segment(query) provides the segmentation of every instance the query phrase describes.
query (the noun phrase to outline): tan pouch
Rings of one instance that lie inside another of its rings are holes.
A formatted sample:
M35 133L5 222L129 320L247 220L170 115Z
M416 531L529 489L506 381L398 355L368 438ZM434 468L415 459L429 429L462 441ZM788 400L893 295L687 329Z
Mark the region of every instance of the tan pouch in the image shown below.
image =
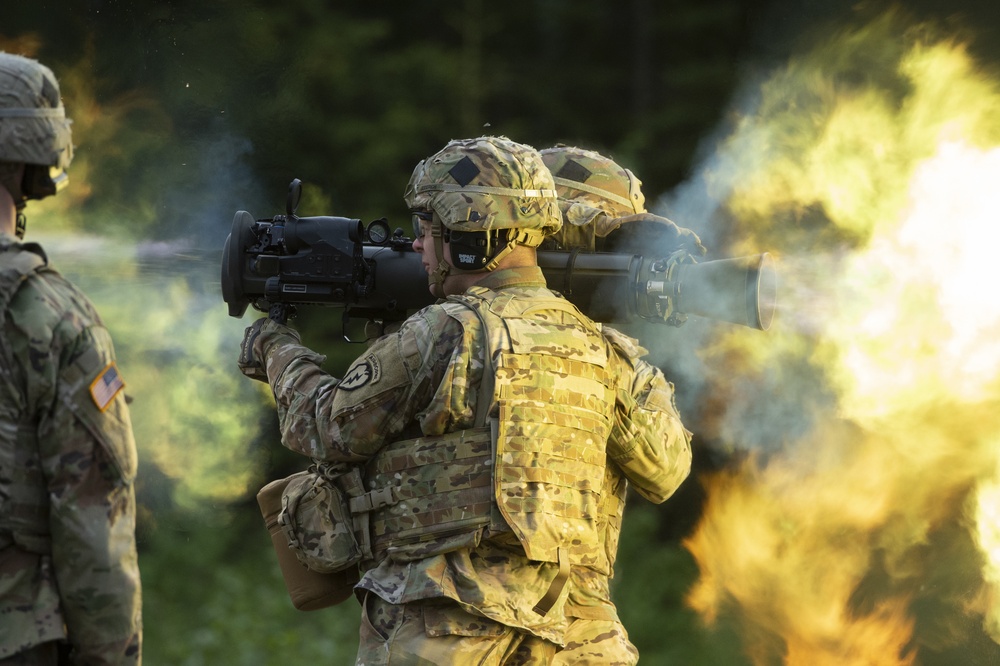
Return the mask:
M318 610L341 603L352 596L354 585L360 580L357 565L333 573L320 573L310 569L302 563L294 550L290 547L288 538L278 519L283 507L283 494L293 480L300 484L311 472L300 472L289 477L271 482L258 491L257 499L279 563L288 592L296 609L304 611Z

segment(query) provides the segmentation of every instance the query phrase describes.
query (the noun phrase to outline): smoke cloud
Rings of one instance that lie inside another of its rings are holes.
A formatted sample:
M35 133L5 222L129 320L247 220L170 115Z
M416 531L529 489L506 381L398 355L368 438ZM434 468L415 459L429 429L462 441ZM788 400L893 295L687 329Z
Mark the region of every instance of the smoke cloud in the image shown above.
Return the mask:
M999 654L997 586L998 445L1000 434L1000 308L992 286L1000 283L1000 265L993 256L998 231L992 191L1000 180L1000 131L992 111L1000 101L998 79L973 61L966 46L929 24L916 24L892 11L867 24L840 29L770 72L745 91L692 180L657 203L659 211L698 231L721 257L769 251L779 259L779 309L770 333L713 326L658 339L654 349L668 361L685 408L697 416L696 447L744 453L743 462L703 479L709 497L701 523L685 544L699 563L700 577L688 601L709 623L725 619L742 627L746 652L755 664L886 664L951 663L956 655Z

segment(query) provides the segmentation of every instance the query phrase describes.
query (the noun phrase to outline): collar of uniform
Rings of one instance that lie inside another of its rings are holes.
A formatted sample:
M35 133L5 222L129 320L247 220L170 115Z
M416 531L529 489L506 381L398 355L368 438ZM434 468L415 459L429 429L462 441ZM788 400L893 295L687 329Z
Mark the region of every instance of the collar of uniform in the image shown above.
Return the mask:
M489 273L475 284L495 291L501 289L515 287L544 287L546 282L540 266L525 266L495 270Z

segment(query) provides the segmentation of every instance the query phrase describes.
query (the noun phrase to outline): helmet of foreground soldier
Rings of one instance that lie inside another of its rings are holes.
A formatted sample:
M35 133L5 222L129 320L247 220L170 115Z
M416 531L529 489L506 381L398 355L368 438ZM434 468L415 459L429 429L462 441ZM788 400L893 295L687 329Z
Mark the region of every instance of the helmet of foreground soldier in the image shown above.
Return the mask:
M480 137L475 139L453 140L440 151L416 165L403 197L411 211L433 212L432 235L451 243L451 263L446 270L492 270L500 259L518 245L537 247L545 236L558 230L562 223L553 180L539 153L532 147L514 142L504 137ZM443 252L436 250L440 262Z
M562 224L556 201L554 181L535 148L500 137L480 137L473 139L452 141L439 152L417 165L403 197L411 209L434 210L448 229L466 231L487 231L495 229L537 229L540 236L555 232Z
M60 95L59 84L49 68L32 59L0 51L0 182L11 194L19 211L27 199L40 199L56 193L66 182L65 172L73 157L71 121L66 118ZM17 178L22 163L25 167L23 177Z
M544 161L553 175L557 191L559 204L566 226L581 227L593 225L593 233L599 237L605 236L620 225L619 219L645 212L645 198L641 190L641 181L629 170L622 167L611 159L592 150L560 145L540 151ZM572 229L564 228L564 234L572 233Z

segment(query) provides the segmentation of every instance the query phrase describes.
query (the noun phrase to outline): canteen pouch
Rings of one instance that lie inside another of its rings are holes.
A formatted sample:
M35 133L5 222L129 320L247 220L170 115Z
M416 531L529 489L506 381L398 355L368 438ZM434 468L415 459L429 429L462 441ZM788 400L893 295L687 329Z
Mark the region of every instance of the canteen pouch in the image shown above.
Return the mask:
M312 570L302 562L298 553L290 544L286 531L278 520L286 503L284 499L287 488L294 483L293 488L300 489L314 473L306 471L269 483L258 492L257 499L274 548L287 590L295 608L304 611L316 610L339 604L352 596L354 586L359 580L358 566L347 566L336 572L321 572Z

